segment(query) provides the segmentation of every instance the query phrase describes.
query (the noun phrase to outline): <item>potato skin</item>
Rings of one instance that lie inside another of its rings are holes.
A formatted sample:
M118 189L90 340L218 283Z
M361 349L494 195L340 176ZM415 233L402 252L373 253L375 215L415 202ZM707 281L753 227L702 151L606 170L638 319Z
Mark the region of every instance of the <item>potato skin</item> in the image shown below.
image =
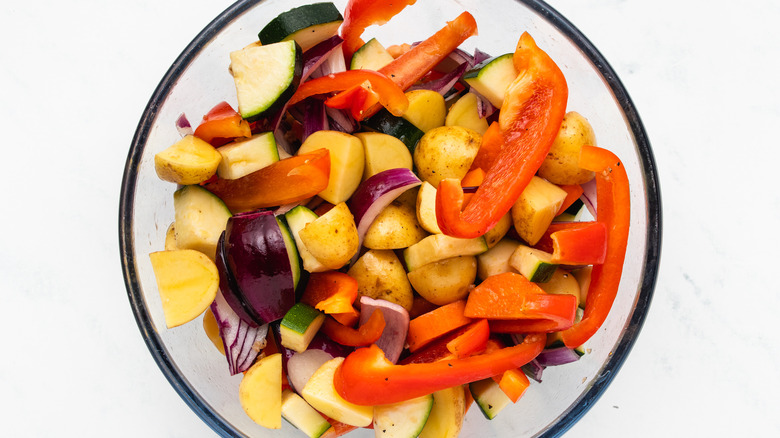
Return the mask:
M381 299L398 304L408 311L412 310L413 292L401 262L392 250L369 250L358 259L347 272L358 282L358 298L355 303L359 303L360 297L365 296L375 299Z
M414 206L396 199L382 211L367 230L363 244L368 249L401 249L413 245L428 235L418 222L416 211Z
M445 305L464 298L468 295L471 285L475 282L477 271L477 259L473 256L458 256L427 264L407 273L410 282L415 291L428 301L437 305Z
M338 204L321 216L308 224L299 232L299 236L313 257L329 269L338 269L346 264L357 252L359 248L357 230L353 215L344 202Z
M579 159L582 146L587 145L596 146L595 133L588 120L577 112L572 111L565 115L558 134L538 172L539 176L555 184L564 185L585 183L594 178L594 172L579 168Z
M453 178L462 179L468 171L481 145L481 135L470 129L458 126L442 126L430 130L421 138L413 154L414 163L420 177L437 188L439 183L443 178Z

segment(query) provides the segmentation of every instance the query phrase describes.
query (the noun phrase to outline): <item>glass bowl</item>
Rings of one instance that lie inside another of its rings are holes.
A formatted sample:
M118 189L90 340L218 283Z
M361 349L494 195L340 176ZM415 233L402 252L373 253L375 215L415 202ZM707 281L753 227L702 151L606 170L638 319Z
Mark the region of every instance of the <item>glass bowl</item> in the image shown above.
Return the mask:
M543 384L533 383L522 399L488 422L476 408L467 413L461 437L497 437L558 436L564 433L597 401L628 356L648 311L658 270L661 235L661 207L657 175L650 145L637 113L625 89L603 56L572 24L545 3L533 0L423 0L408 8L384 26L370 28L364 36L375 36L386 45L423 40L465 9L475 15L480 35L468 39L463 47L469 51L477 47L494 55L512 52L522 31L528 31L559 65L568 79L570 94L568 108L586 116L594 127L600 145L614 151L624 162L631 184L631 228L625 267L617 299L603 328L586 344L587 352L578 362L546 369ZM177 186L159 180L154 172L153 156L180 138L175 121L183 112L196 121L219 101L226 100L235 107L235 89L228 68L228 53L256 40L258 31L277 14L309 1L293 0L239 0L210 23L181 53L155 90L141 118L128 155L121 192L119 226L121 257L129 300L142 335L165 377L190 407L219 435L263 437L296 436L292 426L284 422L282 430L271 431L253 423L244 413L238 401L238 386L242 376L228 376L225 360L206 337L200 319L172 330L167 329L148 253L162 249L166 230L173 221L173 193ZM372 430L356 430L351 436L366 437L374 435ZM336 6L343 11L347 0L335 0Z

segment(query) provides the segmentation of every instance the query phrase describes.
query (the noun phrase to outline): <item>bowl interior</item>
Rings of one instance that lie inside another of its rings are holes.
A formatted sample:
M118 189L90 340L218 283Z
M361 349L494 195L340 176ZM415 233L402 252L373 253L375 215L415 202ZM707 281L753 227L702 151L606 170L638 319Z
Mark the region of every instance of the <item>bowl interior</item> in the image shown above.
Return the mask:
M561 67L570 85L569 109L582 113L592 123L600 146L613 150L623 160L631 182L631 229L624 273L617 299L604 327L586 344L587 354L578 362L545 370L543 384L534 384L520 401L490 422L484 419L478 409L470 409L464 424L463 437L492 436L500 437L557 436L566 431L599 398L629 353L647 312L657 272L660 247L660 200L653 156L644 130L626 91L602 56L568 21L542 2L506 0L429 0L417 2L384 26L370 28L364 36L376 36L385 45L423 40L465 9L474 15L479 26L479 36L466 40L465 50L480 49L494 55L512 52L521 33L527 30ZM240 376L228 377L225 361L206 337L200 319L169 331L166 327L148 253L162 249L166 230L173 221L173 184L160 181L154 171L153 156L180 138L175 121L184 112L194 123L214 105L223 99L236 107L235 89L228 68L228 53L256 40L258 30L276 15L307 1L270 0L262 1L238 1L201 32L174 63L154 93L142 117L130 150L122 188L119 223L121 254L129 298L140 329L159 367L182 398L219 434L256 437L289 436L294 428L285 422L281 431L271 431L255 424L244 414L237 397ZM372 430L361 430L352 436L373 436ZM346 0L333 1L343 11Z

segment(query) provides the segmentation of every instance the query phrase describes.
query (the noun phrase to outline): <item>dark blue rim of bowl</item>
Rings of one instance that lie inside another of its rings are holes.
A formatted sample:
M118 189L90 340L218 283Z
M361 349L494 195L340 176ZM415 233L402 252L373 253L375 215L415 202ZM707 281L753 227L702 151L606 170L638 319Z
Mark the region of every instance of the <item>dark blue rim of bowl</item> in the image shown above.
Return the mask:
M631 99L612 68L601 54L575 26L545 2L538 0L516 0L533 10L565 35L591 60L613 92L627 119L637 145L646 187L647 219L648 226L646 244L647 250L640 289L632 315L610 358L582 398L567 412L539 436L548 438L561 436L575 424L598 400L612 381L627 357L645 320L655 286L660 261L661 241L661 202L656 165L647 134ZM127 292L140 331L154 359L169 382L187 404L209 427L222 436L245 436L216 414L207 403L181 375L164 348L161 339L155 330L145 305L137 275L132 236L134 199L137 171L147 138L156 118L158 110L178 78L189 65L198 53L220 30L247 10L264 0L238 0L204 28L182 52L159 83L141 117L128 154L120 195L119 226L120 253Z

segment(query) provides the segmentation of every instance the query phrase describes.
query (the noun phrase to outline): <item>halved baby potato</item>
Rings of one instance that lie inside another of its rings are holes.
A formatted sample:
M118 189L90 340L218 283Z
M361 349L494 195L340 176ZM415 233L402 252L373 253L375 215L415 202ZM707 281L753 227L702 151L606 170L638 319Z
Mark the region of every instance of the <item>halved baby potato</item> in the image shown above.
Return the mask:
M205 311L215 299L219 284L219 274L215 263L206 255L198 251L187 249L152 252L150 257L162 302L167 328L173 328L193 320Z

